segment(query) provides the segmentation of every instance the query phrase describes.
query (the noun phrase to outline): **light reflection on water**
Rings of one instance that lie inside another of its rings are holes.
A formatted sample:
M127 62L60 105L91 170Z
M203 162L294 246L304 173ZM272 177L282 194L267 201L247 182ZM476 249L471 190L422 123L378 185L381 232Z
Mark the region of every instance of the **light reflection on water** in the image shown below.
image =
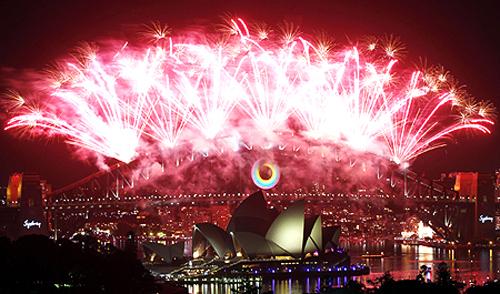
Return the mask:
M371 274L366 276L354 278L364 283L381 276L384 272L389 271L397 279L414 279L418 273L419 268L423 265L432 265L431 278L434 277L437 266L440 262L447 262L453 277L467 283L472 279L482 284L488 278L500 278L500 250L484 248L480 249L452 249L436 248L419 245L404 245L381 243L371 245L361 244L343 244L350 251L352 263L361 262L368 264L371 269ZM324 278L311 277L302 279L278 279L263 280L261 284L256 284L264 291L272 291L277 294L291 294L314 293L324 284L339 286L345 285L348 281L348 277ZM215 284L189 286L189 293L204 294L213 294L234 293L230 289L236 289L239 285ZM389 256L382 258L363 259L359 256L367 252L378 253L383 252Z
M252 285L260 286L260 293L268 291L273 291L273 293L281 294L298 293L296 294L309 293L315 293L319 290L321 286L328 285L338 287L345 285L348 281L347 277L326 278L312 277L299 279L273 279L265 280L261 283L255 283ZM188 286L189 293L203 294L237 293L231 290L233 289L237 289L239 285L217 284L205 284L201 285Z
M388 270L397 279L414 279L418 273L419 269L422 265L432 266L431 277L434 277L436 268L439 263L443 262L447 263L450 268L452 275L455 279L468 282L472 280L482 283L488 279L500 278L500 250L486 248L476 249L450 249L430 247L421 245L388 245L380 244L378 246L362 247L350 245L350 252L353 262L364 262L370 266L371 272L370 276L365 276L362 280L372 279L379 276ZM368 250L370 251L375 250L383 251L390 256L384 258L372 259L362 259L360 255Z

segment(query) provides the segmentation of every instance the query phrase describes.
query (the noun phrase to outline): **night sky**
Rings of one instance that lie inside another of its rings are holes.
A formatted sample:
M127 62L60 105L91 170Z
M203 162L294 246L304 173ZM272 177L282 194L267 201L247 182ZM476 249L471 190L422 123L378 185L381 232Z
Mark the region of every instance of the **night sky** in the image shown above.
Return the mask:
M468 92L478 98L491 100L500 110L500 10L493 1L469 1L468 5L455 1L400 1L396 2L372 1L244 1L160 1L41 1L4 1L0 2L0 81L13 78L12 69L41 69L59 57L64 56L81 41L93 41L109 37L125 39L132 27L153 21L159 21L181 29L192 24L209 24L218 21L218 16L228 12L236 14L249 22L257 20L273 24L288 20L301 26L302 31L310 33L320 30L328 32L341 44L347 44L346 39L356 40L367 35L397 35L406 44L407 54L403 62L408 65L417 64L420 57L425 58L429 64L442 65L467 87ZM92 162L83 162L75 157L60 139L47 140L39 139L30 141L17 139L4 131L0 131L0 186L6 185L9 174L15 171L37 171L52 184L60 186L80 178L96 170ZM412 167L416 170L431 175L442 171L469 170L489 171L500 167L500 139L498 127L494 127L492 136L462 134L446 148L421 156ZM5 113L0 116L1 124L5 124Z

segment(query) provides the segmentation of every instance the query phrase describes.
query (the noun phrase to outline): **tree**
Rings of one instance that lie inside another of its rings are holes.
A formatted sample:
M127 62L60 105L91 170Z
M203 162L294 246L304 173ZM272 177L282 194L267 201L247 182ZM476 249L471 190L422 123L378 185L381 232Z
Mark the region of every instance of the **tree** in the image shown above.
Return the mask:
M497 281L491 281L486 283L482 286L473 286L469 288L464 292L467 294L493 294L500 293L500 281L496 280Z
M450 271L448 265L444 262L440 262L437 267L436 278L436 284L441 287L446 289L453 288L460 290L464 288L465 284L459 282L452 279Z
M437 269L437 273L436 271L437 276L436 277L436 281L438 284L445 285L451 284L452 281L451 276L448 265L444 262L442 262L438 264Z
M4 238L0 238L0 293L151 293L156 293L158 289L153 278L136 258L120 250L99 250L91 238L80 238L74 242L67 240L61 240L57 243L45 236L35 235L29 235L20 238L12 243Z

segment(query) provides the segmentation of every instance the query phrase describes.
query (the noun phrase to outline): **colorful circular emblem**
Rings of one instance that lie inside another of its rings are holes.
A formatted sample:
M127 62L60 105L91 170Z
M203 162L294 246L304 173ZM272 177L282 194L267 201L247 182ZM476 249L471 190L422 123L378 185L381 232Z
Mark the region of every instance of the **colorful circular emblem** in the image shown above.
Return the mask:
M260 188L265 190L273 188L278 182L280 178L280 173L279 168L276 164L271 161L265 160L259 160L254 163L251 174L253 182ZM263 177L263 170L267 171Z

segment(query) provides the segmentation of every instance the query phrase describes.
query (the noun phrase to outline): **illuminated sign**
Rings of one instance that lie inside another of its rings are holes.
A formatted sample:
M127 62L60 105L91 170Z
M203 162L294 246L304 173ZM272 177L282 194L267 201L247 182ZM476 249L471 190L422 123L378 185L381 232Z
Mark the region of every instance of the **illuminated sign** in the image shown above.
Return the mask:
M479 221L484 224L486 222L492 222L493 224L493 218L492 216L480 215L479 217Z
M32 220L28 220L26 219L23 224L23 227L27 228L28 230L32 228L33 227L38 227L40 229L42 224L43 223Z

